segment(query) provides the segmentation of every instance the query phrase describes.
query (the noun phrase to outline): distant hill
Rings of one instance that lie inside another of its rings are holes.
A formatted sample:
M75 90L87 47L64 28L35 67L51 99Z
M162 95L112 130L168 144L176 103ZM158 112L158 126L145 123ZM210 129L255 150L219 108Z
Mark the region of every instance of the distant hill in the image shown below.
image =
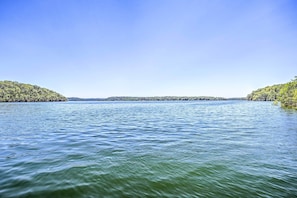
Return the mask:
M258 89L254 91L250 94L247 97L248 100L257 101L273 101L280 102L282 106L282 107L289 108L297 109L297 77L295 77L295 79L287 83L270 86Z
M219 97L201 96L163 96L145 97L132 97L122 96L119 96L115 97L109 97L105 99L108 101L185 101L204 100L225 100L225 98Z
M60 94L48 89L39 87L39 86L27 84L11 81L0 81L0 102L39 102L60 101L67 101L67 98L65 97Z
M71 97L67 99L70 101L185 101L204 100L226 100L225 98L219 97L200 96L196 97L188 96L182 96L184 97L178 96L163 96L145 97L140 97L122 96L114 96L116 97L100 98L83 98Z

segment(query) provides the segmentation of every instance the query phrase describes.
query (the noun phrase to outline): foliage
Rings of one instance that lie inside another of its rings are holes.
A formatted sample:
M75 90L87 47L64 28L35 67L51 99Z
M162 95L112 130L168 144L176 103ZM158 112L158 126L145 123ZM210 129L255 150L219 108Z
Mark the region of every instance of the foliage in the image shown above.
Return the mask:
M278 99L280 90L283 85L281 84L278 85L268 86L267 87L258 89L247 96L248 101L249 100L258 101L274 101Z
M34 85L26 84L10 81L0 81L0 102L37 102L58 101L66 101L67 99L66 97L62 96L62 95L48 89L42 88L38 86Z
M297 77L295 77L295 79L290 82L283 84L276 85L270 86L265 87L252 92L252 93L247 96L248 101L249 100L258 101L271 101L280 102L282 107L288 108L292 108L297 109Z
M297 77L295 77L295 79L288 83L284 84L280 90L279 95L278 101L280 101L282 106L286 108L292 108L297 109Z
M78 98L74 97L68 98L70 102L71 101L186 101L205 100L226 100L225 98L219 97L200 96L191 96L193 97L185 96L164 96L146 97L140 97L122 96L115 96L117 97L99 98ZM233 98L236 99L243 99L241 98Z
M180 101L185 101L202 100L224 100L224 98L218 97L201 96L195 97L196 96L191 97L183 96L185 97L179 96L164 96L146 97L130 97L124 96L122 97L120 96L116 97L110 97L105 99L108 101Z

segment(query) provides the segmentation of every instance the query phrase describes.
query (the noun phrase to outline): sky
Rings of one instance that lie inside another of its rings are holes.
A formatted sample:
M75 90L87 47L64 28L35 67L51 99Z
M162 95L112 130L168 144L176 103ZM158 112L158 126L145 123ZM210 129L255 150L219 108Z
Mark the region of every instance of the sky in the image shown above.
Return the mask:
M118 96L203 96L244 97L253 90L270 85L288 82L297 75L297 0L291 0L41 0L0 0L0 80L9 80L38 85L58 92L68 97L80 97L84 98Z

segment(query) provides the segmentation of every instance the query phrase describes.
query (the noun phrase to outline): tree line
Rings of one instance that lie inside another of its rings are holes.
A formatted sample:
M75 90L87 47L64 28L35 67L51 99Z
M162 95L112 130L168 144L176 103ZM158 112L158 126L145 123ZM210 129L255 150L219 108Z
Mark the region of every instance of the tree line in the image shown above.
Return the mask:
M225 100L225 98L219 97L201 96L162 96L144 97L135 97L121 96L118 96L114 97L109 97L104 100L107 101L185 101L204 100Z
M60 101L67 101L67 98L60 94L48 89L39 87L39 86L21 83L13 81L0 81L0 102L39 102Z
M187 101L206 100L228 100L225 98L221 97L201 96L160 96L146 97L142 97L124 96L113 96L115 97L99 98L83 98L71 97L67 99L70 101ZM237 99L244 99L242 98L234 98L234 100Z
M248 100L257 101L273 101L280 102L282 107L289 108L297 109L297 76L294 77L296 78L287 83L270 86L258 89L254 91L250 94L247 97Z

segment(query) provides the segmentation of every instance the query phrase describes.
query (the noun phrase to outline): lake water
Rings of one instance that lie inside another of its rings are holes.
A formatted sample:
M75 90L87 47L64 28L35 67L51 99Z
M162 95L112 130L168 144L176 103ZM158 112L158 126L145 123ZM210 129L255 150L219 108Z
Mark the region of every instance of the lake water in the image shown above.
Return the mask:
M193 101L191 102L76 102L54 103L0 103L0 197L125 197L297 197L297 111L286 111L268 102L228 101Z

